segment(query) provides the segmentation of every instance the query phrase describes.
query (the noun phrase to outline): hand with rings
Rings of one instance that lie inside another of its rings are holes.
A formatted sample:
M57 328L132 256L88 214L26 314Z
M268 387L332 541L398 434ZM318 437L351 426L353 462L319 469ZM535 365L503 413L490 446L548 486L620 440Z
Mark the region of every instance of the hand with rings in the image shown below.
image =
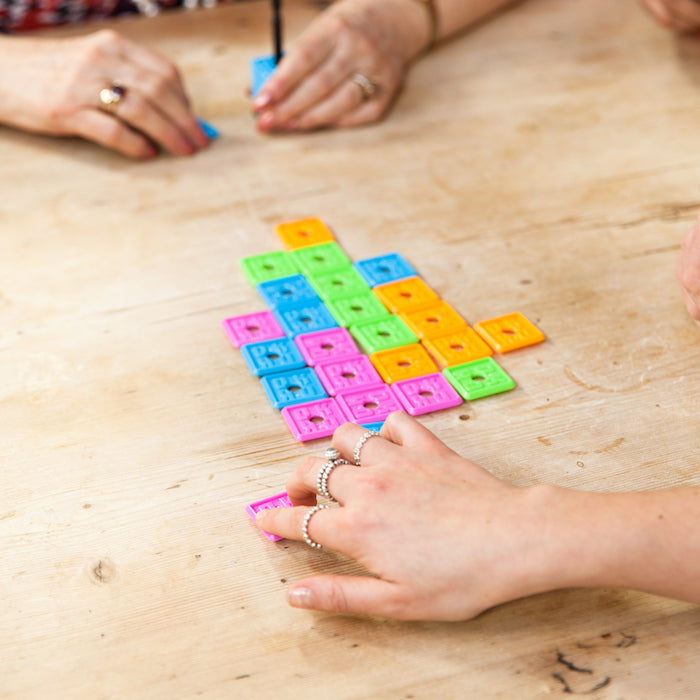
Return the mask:
M296 47L289 50L274 73L252 103L258 117L258 130L263 131L309 130L324 127L352 127L376 121L384 115L399 91L410 63L428 43L430 35L426 9L413 0L388 0L378 3L373 0L341 0L320 15L301 36Z
M697 0L639 0L648 9L650 13L660 24L681 32L694 32L700 30L700 2Z
M5 76L0 87L3 97L0 107L0 122L30 131L60 136L80 136L135 158L155 157L159 147L176 155L191 155L209 142L193 114L180 75L172 63L160 55L110 30L101 30L85 36L57 39L34 37L0 38L0 48L4 61L17 67Z
M360 562L373 576L320 575L296 582L288 592L290 603L299 607L372 614L407 619L465 619L497 603L529 592L523 566L538 545L539 519L533 519L531 498L526 490L507 485L476 465L458 456L412 417L400 412L390 415L378 436L354 424L345 424L334 433L333 445L346 460L331 468L324 484L339 506L318 507L319 475L328 467L329 459L310 457L288 478L287 492L295 507L264 510L256 521L265 530L287 538L303 539L314 548L322 546L342 553ZM357 457L361 467L346 463Z

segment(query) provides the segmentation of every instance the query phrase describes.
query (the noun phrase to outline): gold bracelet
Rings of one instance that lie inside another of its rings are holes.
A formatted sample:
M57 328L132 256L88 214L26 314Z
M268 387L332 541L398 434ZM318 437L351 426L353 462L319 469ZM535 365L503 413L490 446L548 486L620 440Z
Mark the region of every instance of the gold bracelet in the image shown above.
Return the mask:
M437 40L438 36L438 15L435 0L413 0L424 7L428 15L429 29L428 42L423 52L427 52L433 47Z

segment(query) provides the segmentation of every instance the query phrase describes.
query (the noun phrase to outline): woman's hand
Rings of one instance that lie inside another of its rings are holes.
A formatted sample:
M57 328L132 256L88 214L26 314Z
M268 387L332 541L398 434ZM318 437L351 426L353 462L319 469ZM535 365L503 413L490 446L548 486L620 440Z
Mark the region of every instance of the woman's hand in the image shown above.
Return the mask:
M700 4L694 0L641 0L642 3L649 11L656 20L663 25L676 30L684 32L692 32L700 29Z
M158 145L176 155L190 155L209 143L191 110L182 80L175 66L160 55L125 38L110 30L102 30L87 36L61 39L5 37L0 40L0 121L20 129L59 136L80 136L135 158L148 158L156 155ZM110 112L100 108L100 91L116 83L124 88L124 95Z
M384 115L401 88L409 64L430 41L430 17L427 9L414 0L342 0L332 6L313 22L300 38L298 44L287 53L272 76L255 99L253 105L258 117L258 130L263 131L309 130L324 127L352 127L376 121ZM357 74L368 79L363 88Z
M296 582L287 593L291 605L329 611L365 613L402 619L467 619L494 605L547 588L553 584L531 573L540 567L547 508L542 508L537 489L520 489L502 482L475 464L460 457L414 419L403 413L395 413L385 422L381 437L371 437L361 449L362 468L347 464L335 467L328 478L328 490L341 506L315 512L308 524L310 539L359 561L373 576L320 575ZM265 530L291 539L302 539L302 524L309 507L316 504L316 479L326 460L311 456L288 479L287 490L294 507L263 511L256 521ZM332 441L343 457L352 463L354 447L366 430L352 423L337 429ZM556 565L563 570L567 567L559 560Z
M681 287L687 310L700 326L700 215L694 226L685 236L682 246L681 256L676 267L676 275Z

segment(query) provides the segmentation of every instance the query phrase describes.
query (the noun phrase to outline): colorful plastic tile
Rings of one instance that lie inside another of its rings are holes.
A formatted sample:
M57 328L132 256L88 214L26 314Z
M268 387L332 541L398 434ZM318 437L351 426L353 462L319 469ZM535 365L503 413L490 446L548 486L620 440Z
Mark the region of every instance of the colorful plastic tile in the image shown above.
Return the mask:
M467 327L438 337L423 339L422 343L438 364L443 368L456 365L491 356L493 351L472 328Z
M360 274L354 268L350 266L324 274L310 277L309 280L312 286L326 303L339 299L348 297L363 293L370 293L371 290Z
M365 423L359 425L367 430L372 431L379 432L384 424L384 421L378 421L380 422Z
M412 277L374 287L373 291L388 310L394 313L408 312L432 305L440 300L437 294L419 277Z
M225 319L222 323L223 329L233 346L237 348L249 343L284 337L285 333L270 311L263 311Z
M417 336L421 338L428 338L440 336L467 327L466 321L447 302L441 301L436 304L421 309L406 313L401 313L400 316Z
M516 384L491 357L481 359L442 370L444 375L463 398L469 400L473 400L513 389Z
M414 416L460 405L463 401L461 397L446 378L441 373L435 373L397 382L392 387L406 412Z
M358 271L363 277L369 286L372 287L408 277L418 276L415 270L398 252L366 259L355 262L355 266Z
M209 140L214 140L219 137L219 131L211 124L203 119L197 119L198 124Z
M369 354L388 349L416 343L418 339L415 335L398 316L390 315L380 320L357 325L350 328L352 335Z
M372 387L346 391L336 395L336 400L341 409L345 413L347 420L360 424L370 422L384 421L390 413L403 408L389 385L379 385Z
M247 344L241 348L242 355L251 371L255 376L259 376L301 368L306 364L297 347L291 339L285 337L277 339Z
M326 302L329 310L340 326L347 327L361 323L379 320L389 315L389 313L382 303L369 291L366 293Z
M522 314L517 312L474 324L475 329L490 346L500 353L504 353L541 342L545 339L544 334Z
M309 218L296 221L280 223L276 226L276 230L285 245L287 249L291 250L303 247L332 242L334 241L333 235L326 225L319 218Z
M303 273L309 277L314 277L345 268L349 268L352 265L350 260L337 243L332 242L299 248L290 252L290 255Z
M295 439L299 441L306 441L331 436L337 428L348 420L333 397L316 401L283 408L281 413Z
M256 514L263 510L281 507L292 507L292 504L286 492L284 492L247 505L245 509L254 522L256 522ZM261 532L271 541L277 541L285 539L277 535L265 531L260 528Z
M425 349L420 344L411 344L411 345L394 348L374 353L370 358L372 363L376 368L384 381L390 384L399 381L423 375L434 373L439 370Z
M314 370L309 367L305 368L267 375L261 378L261 383L268 397L274 408L280 409L285 407L317 400L328 396Z
M276 68L276 59L274 55L266 55L253 58L250 61L251 87L251 96L255 98Z
M315 366L315 370L322 384L329 395L333 396L342 391L363 387L383 384L382 379L368 358L364 354L343 359L320 363Z
M249 256L242 259L240 263L243 271L249 281L253 286L265 281L297 274L299 271L293 259L284 251L273 252Z
M336 322L325 305L320 301L316 302L310 301L285 305L273 310L275 317L287 336L294 337L303 333L307 333L330 328L338 326Z
M304 359L309 366L314 366L321 362L359 355L360 351L349 332L344 328L337 327L316 332L296 336L294 340Z
M258 284L256 288L263 300L269 307L273 309L287 304L311 300L320 301L319 297L304 275L299 274L292 276L271 280Z

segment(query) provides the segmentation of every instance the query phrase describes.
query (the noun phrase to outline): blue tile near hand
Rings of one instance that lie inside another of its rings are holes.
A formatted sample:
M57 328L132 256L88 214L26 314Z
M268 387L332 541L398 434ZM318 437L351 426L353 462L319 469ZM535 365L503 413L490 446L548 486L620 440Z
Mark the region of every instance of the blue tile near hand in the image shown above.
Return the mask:
M337 323L326 306L320 301L307 300L309 301L284 305L273 310L275 317L287 336L292 337L302 334L337 327Z
M312 300L316 302L320 302L320 298L308 281L304 275L299 274L266 281L259 283L256 288L264 302L272 309L299 302L305 302Z
M305 361L293 340L286 337L246 344L241 348L241 352L250 370L255 376L259 376L302 368L306 365Z
M274 55L264 55L250 59L250 63L251 85L250 89L252 98L256 96L275 70L276 66L276 60Z
M378 285L417 275L415 269L398 253L392 253L384 255L357 261L354 266L370 287L374 287Z
M309 368L272 374L262 377L261 382L270 401L275 408L280 409L284 407L313 401L327 397L325 390L313 369Z

